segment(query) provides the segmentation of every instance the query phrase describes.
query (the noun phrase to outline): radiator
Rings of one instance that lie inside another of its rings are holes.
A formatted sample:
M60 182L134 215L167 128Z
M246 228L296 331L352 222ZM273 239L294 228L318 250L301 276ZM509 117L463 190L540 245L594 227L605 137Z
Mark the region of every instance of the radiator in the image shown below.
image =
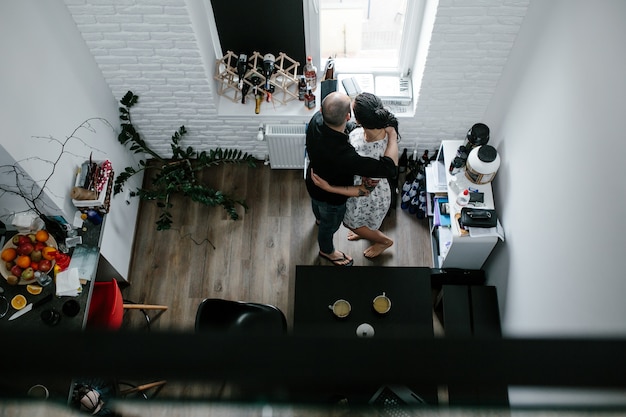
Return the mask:
M303 169L305 157L305 124L267 124L265 130L265 136L267 140L269 149L269 161L272 169Z

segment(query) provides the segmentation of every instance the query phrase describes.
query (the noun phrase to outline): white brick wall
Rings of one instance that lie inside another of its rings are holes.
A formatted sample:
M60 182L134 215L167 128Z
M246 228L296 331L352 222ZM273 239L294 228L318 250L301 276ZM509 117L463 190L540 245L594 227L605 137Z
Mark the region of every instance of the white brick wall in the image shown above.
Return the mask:
M130 89L140 96L140 102L133 110L133 121L147 141L161 154L170 155L170 135L183 123L189 130L185 143L200 150L217 147L234 147L261 156L267 154L267 143L255 141L259 119L244 116L240 118L219 118L215 105L215 82L210 76L213 68L205 68L199 45L185 0L117 0L113 3L109 0L64 0L67 6L110 87L118 100ZM435 150L443 139L462 139L471 125L480 121L496 87L517 33L525 15L530 0L440 0L415 115L412 119L401 118L400 125L403 141L399 147Z

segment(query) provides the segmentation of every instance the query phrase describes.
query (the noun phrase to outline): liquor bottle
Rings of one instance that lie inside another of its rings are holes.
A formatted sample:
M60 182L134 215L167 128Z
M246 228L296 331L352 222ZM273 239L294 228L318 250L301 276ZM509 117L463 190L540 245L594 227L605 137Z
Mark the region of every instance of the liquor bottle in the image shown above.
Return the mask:
M469 195L469 191L468 189L464 189L457 197L455 206L459 211L469 203L470 196Z
M312 89L309 85L307 88L307 93L305 96L305 106L309 109L315 109L316 105L316 100L315 96L312 91Z
M317 67L313 65L311 56L307 56L307 61L304 67L304 77L305 75L307 85L314 91L317 85Z
M407 152L408 154L407 148L404 148L404 149L399 159L398 166L400 174L401 173L405 172L408 164L408 157Z
M305 100L305 96L307 92L307 87L306 80L304 75L301 75L299 80L298 87L298 97L300 101L304 101Z

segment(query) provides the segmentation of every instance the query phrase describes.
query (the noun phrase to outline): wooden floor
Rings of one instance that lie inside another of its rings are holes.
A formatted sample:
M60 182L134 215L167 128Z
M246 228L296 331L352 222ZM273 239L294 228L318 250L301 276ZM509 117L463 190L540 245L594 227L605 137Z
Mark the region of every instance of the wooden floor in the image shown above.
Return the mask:
M274 304L283 311L291 329L293 312L295 265L326 265L330 268L337 268L318 256L315 221L301 170L273 170L261 164L256 168L229 166L212 168L206 172L204 180L210 185L236 196L244 198L250 208L236 221L231 221L221 207L210 208L178 199L173 201L173 228L167 231L155 231L158 212L155 202L142 202L139 212L129 279L130 286L123 291L125 298L136 302L168 305L169 309L152 324L152 331L161 329L193 331L197 306L205 298L211 297ZM361 253L370 244L366 241L349 242L346 238L347 229L342 227L335 236L335 247L353 256L355 265L410 266L432 266L428 221L419 219L399 208L391 210L380 229L394 240L394 245L375 260L368 260ZM130 321L131 326L136 325L136 314ZM175 395L168 383L169 393Z

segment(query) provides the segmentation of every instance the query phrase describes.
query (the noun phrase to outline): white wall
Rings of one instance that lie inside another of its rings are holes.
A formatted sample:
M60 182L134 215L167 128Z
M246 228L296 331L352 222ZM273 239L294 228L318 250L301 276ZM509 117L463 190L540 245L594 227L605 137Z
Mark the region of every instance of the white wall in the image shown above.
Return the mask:
M56 138L63 141L86 119L97 117L106 119L113 127L98 121L91 123L93 130L81 129L75 134L85 142L73 140L59 163L48 185L47 193L58 210L71 220L75 211L69 196L76 169L93 152L94 159L110 159L116 172L133 162L132 157L117 141L118 120L117 103L80 35L65 5L60 1L43 2L28 0L0 2L0 51L3 63L0 67L0 119L2 127L0 142L7 153L2 159L20 161L34 179L46 178L50 170L50 165L40 160L54 160L60 154L60 145L53 141L35 138L39 136ZM102 253L123 277L127 278L138 204L137 200L126 206L122 196L113 198L103 238ZM2 182L11 181L3 176Z
M509 336L626 336L626 280L624 275L626 238L623 167L626 144L623 133L626 89L626 50L622 42L626 37L626 3L621 0L590 2L583 0L555 0L548 2L537 0L531 4L496 95L486 114L485 121L492 129L492 141L501 154L503 162L494 184L496 202L506 233L506 243L497 247L485 266L489 282L497 285L503 311L504 333ZM516 393L511 401L541 403L543 393ZM552 391L547 396L555 399Z

